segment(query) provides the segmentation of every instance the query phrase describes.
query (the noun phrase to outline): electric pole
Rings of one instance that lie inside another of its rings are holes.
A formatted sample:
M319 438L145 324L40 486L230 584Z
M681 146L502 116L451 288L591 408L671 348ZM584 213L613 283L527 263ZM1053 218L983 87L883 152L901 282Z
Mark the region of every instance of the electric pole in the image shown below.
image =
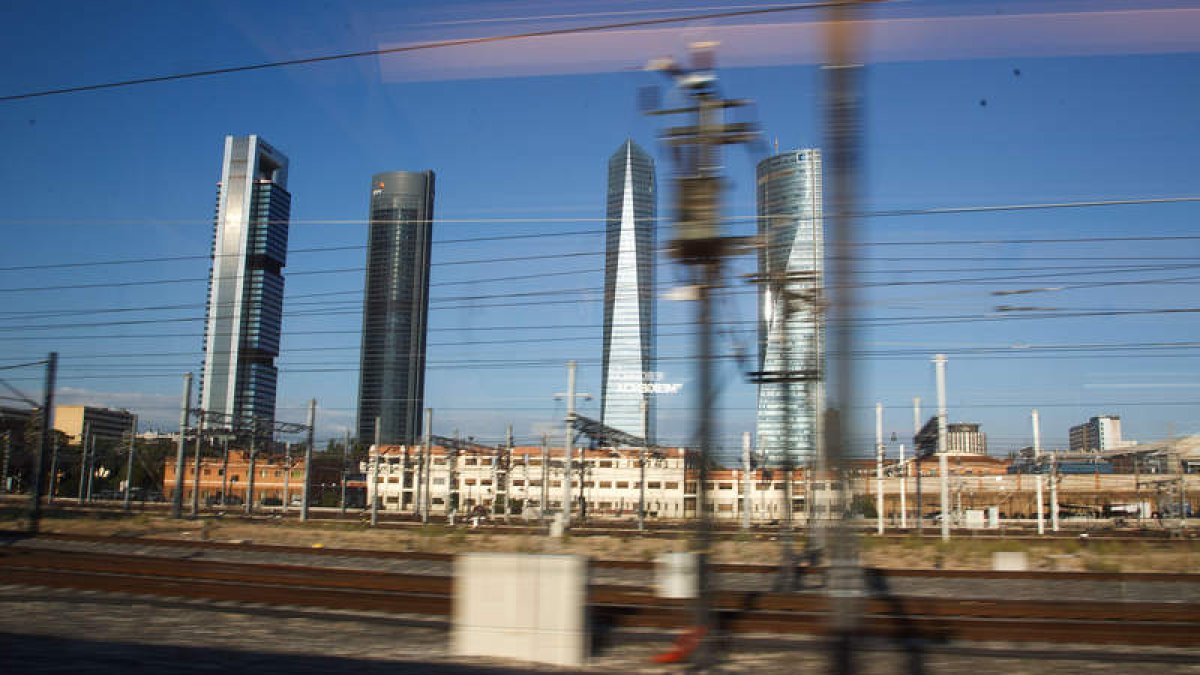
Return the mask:
M191 509L191 518L198 518L199 510L200 476L200 469L202 449L202 443L205 420L205 415L203 410L199 410L197 418L196 437L193 468L194 472L193 479L193 489Z
M87 458L89 445L91 440L90 423L86 422L83 425L82 436L80 440L80 469L77 501L81 507L84 503L86 488L86 479L88 472L88 462Z
M640 403L643 427L643 442L639 451L639 470L640 474L637 519L638 531L645 531L645 504L646 482L646 469L647 447L649 443L648 410L648 394L643 394Z
M379 463L381 456L381 417L375 417L374 434L374 443L372 447L372 451L374 456L373 460L370 464L372 471L370 481L370 488L367 493L371 497L370 512L370 526L375 527L378 522L378 505L379 497L378 485Z
M938 402L938 416L937 420L938 434L939 478L941 497L941 537L943 541L950 541L949 486L947 446L947 425L945 371L946 357L942 354L937 354L934 359Z
M248 470L247 493L245 505L245 514L252 515L254 507L254 492L256 475L256 463L258 436L259 432L257 420L253 420L251 425L250 446L248 461Z
M916 468L916 525L918 537L923 537L923 526L924 522L922 480L922 470L921 465L923 451L917 439L920 433L922 426L920 419L921 415L921 397L913 397L913 445L914 461Z
M831 673L852 673L864 593L864 585L856 534L845 518L844 497L849 475L853 414L856 404L856 315L861 306L857 298L857 262L861 254L855 230L861 224L859 170L864 125L861 118L862 64L857 48L859 23L853 6L835 2L828 11L827 63L824 69L824 106L827 196L825 202L831 208L825 221L828 301L826 313L830 334L825 383L830 391L825 439L827 461L840 483L842 498L829 540L827 590L831 605Z
M422 461L424 484L422 495L423 500L421 510L423 524L428 522L432 501L430 490L431 486L431 476L433 463L432 452L432 432L433 408L425 408L425 436Z
M1057 453L1051 450L1050 457L1050 470L1049 474L1050 486L1050 497L1051 521L1052 531L1059 532L1059 510L1057 488L1058 478Z
M572 495L571 482L574 424L575 419L576 373L577 364L573 359L567 362L568 376L568 385L566 397L566 408L562 487L563 491L560 521L561 525L560 536L564 535L570 526L572 509Z
M547 521L549 505L549 485L550 475L549 470L550 458L548 434L543 433L541 438L542 452L541 492L540 509L541 522Z
M884 505L884 499L883 488L884 484L883 475L884 446L883 439L883 408L882 403L876 403L876 410L876 483L877 534L884 535L884 521L883 517Z
M45 461L54 436L53 425L53 404L58 358L57 352L52 352L48 355L44 389L44 396L41 413L41 434L31 490L30 519L28 526L29 532L36 534L40 526L41 510L41 499L45 474ZM55 479L51 475L51 483Z
M743 483L742 514L742 529L748 531L751 526L753 471L751 459L751 432L743 432Z
M899 492L900 502L900 526L902 530L907 530L907 503L906 498L907 482L906 480L908 468L905 462L905 448L904 444L899 444L899 458L900 476L899 480L900 488Z
M571 525L572 493L572 464L574 433L574 427L576 420L576 412L575 403L577 398L590 400L591 394L576 392L576 374L577 364L574 360L567 361L568 376L568 393L555 393L553 398L558 399L565 397L567 401L567 411L565 419L565 433L562 486L563 490L563 500L558 522L562 526L558 536L564 535ZM580 469L580 499L583 500L583 476L585 464L581 462Z
M310 494L310 486L312 482L312 458L314 449L315 435L316 399L310 399L307 420L307 434L304 463L304 480L300 518L301 522L306 522L308 517Z
M171 516L176 519L182 518L184 476L185 468L186 432L189 421L189 414L191 406L192 372L184 373L184 379L181 411L180 415L179 438L177 446L176 467L176 482L172 502Z
M127 466L125 488L123 498L124 503L123 507L126 512L130 511L130 505L131 491L133 486L132 481L135 451L136 447L135 443L137 434L138 418L134 415L131 422L127 462Z
M693 665L701 669L711 666L713 642L708 636L714 627L706 558L710 547L711 527L708 504L707 477L716 437L712 294L721 284L723 258L733 251L733 238L722 236L721 195L724 185L721 173L720 149L723 145L748 142L757 136L751 123L724 123L724 110L746 105L748 101L724 99L718 92L711 44L693 45L693 62L690 68L680 66L672 59L655 60L647 68L665 72L687 99L689 104L682 108L654 111L650 114L683 114L691 116L691 124L669 128L663 134L664 142L677 152L677 211L671 247L672 255L693 270L693 285L696 297L697 361L697 452L695 458L696 526L691 549L696 557L697 594L693 608L694 630L702 636L692 658ZM784 510L790 515L793 506L790 499Z
M351 439L349 428L346 429L343 451L341 476L340 499L340 505L341 513L345 514L347 509L346 498L347 465Z
M1043 467L1040 440L1040 433L1039 412L1035 408L1031 412L1031 420L1033 431L1033 448L1035 472L1036 498L1036 515L1037 531L1040 536L1045 534L1043 491Z

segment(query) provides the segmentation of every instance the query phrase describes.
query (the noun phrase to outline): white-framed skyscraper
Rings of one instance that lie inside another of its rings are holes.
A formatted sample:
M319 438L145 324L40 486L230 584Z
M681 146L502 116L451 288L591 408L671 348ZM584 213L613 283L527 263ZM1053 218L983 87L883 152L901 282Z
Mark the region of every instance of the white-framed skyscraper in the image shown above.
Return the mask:
M758 334L759 338L758 365L763 381L758 385L756 431L757 450L772 464L782 464L786 458L796 465L809 461L817 454L822 390L820 377L823 343L823 323L818 304L823 275L823 243L821 159L819 149L804 149L778 154L761 161L756 169L758 232L765 245L759 250L758 269L760 280ZM791 300L785 324L785 302Z
M279 353L284 287L282 270L286 263L291 196L287 190L288 158L256 135L226 137L217 201L212 247L200 404L209 428L246 429L253 420L266 429L274 423L277 377L275 359Z
M652 158L632 140L628 140L610 157L608 168L601 418L603 424L636 436L654 439L654 401L642 389L643 376L654 371L655 357L655 295L654 291L656 196L655 168ZM644 425L642 408L643 400L648 408Z

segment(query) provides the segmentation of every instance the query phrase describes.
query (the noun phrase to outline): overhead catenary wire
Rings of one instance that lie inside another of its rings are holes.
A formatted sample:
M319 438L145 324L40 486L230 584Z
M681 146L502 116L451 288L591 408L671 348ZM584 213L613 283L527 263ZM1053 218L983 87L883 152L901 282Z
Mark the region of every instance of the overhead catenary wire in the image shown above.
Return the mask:
M582 287L578 288L455 296L431 299L429 311L496 308L589 302L600 302L604 297L598 288ZM1113 268L1083 271L1048 272L1029 274L941 279L857 283L858 288L871 288L958 284L992 284L1000 282L1053 280L1065 277L1115 273L1138 273L1200 268L1200 263L1171 265ZM0 326L0 331L71 329L155 323L205 322L208 317L195 315L186 317L132 319L115 321L79 322L9 326ZM287 317L350 315L361 313L360 304L338 303L335 307L347 307L347 309L318 309L288 312ZM1195 276L1097 282L1090 287L1121 285L1147 285L1191 282L1200 278ZM477 301L501 299L556 296L577 295L582 297L565 300L545 300L533 302L506 302L482 304ZM726 296L739 295L748 296L758 293L754 288L724 292ZM70 312L60 312L59 316L75 316ZM32 316L27 318L56 318L53 316ZM231 318L227 313L217 317ZM462 306L448 303L469 303Z
M893 217L925 215L944 215L1055 209L1071 209L1116 206L1192 203L1200 202L1200 196L1174 196L1081 201L951 207L931 207L916 209L887 209L864 212L857 217ZM924 239L856 242L856 247L888 246L935 246L1082 243L1105 243L1145 241L1200 241L1200 235L1135 235L1131 236L1090 236L1086 237L930 240ZM184 256L145 257L98 261L77 261L0 267L0 272L133 264L212 259L213 255L196 254ZM440 245L503 241L547 237L598 235L604 233L603 228L569 232L522 233L434 241ZM432 222L436 225L455 223L460 224L598 222L609 222L609 217L597 218L574 218L436 219ZM367 249L364 244L291 249L288 254L297 254ZM368 224L369 220L329 220L317 221L289 220L286 224ZM731 223L758 221L759 216L737 216L727 219ZM27 218L12 222L27 222Z
M1200 342L1148 342L1138 343L1036 345L966 348L943 348L941 352L968 359L975 357L1028 359L1045 358L1107 358L1138 357L1198 358L1200 354L1180 353L1200 349ZM476 369L480 367L521 369L535 367L559 367L568 358L574 358L585 364L592 364L596 359L582 359L570 354L532 359L514 359L508 354L474 355L468 358L456 358L448 361L408 354L410 360L423 359L428 367L437 369L450 368ZM84 365L79 368L67 368L65 372L95 374L105 372L130 374L134 376L156 371L174 375L195 362L113 364L108 366ZM290 373L313 372L357 372L358 361L292 361L285 358L278 365L281 371ZM909 360L929 355L930 349L871 349L856 351L851 357L869 360ZM676 362L693 360L688 356L660 357L662 362ZM727 361L740 359L739 354L721 354L719 360ZM323 366L319 368L300 368L300 366ZM492 344L505 344L498 340Z
M403 53L575 34L590 33L694 21L755 16L803 10L820 9L849 4L850 0L827 2L779 5L668 17L634 20L586 26L578 26L499 35L442 40L401 46L264 62L260 63L104 82L91 84L47 89L0 96L0 103L77 93L112 89L273 69Z

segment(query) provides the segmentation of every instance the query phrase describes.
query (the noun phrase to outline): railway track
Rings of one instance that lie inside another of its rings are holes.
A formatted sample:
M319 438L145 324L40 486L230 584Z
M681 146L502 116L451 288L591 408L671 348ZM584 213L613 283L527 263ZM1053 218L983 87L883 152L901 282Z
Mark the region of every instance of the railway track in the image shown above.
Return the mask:
M453 609L453 579L441 576L270 564L258 564L8 547L0 550L0 579L5 583L170 598L422 616L448 621ZM956 600L940 598L879 596L862 599L860 630L865 635L898 640L1039 642L1182 647L1200 647L1200 610L1189 603L1077 602L1003 600ZM719 624L726 632L776 635L825 635L830 603L824 595L720 592L713 598ZM589 587L588 602L592 625L606 629L677 629L690 623L690 610L683 602L661 599L642 589L596 585Z

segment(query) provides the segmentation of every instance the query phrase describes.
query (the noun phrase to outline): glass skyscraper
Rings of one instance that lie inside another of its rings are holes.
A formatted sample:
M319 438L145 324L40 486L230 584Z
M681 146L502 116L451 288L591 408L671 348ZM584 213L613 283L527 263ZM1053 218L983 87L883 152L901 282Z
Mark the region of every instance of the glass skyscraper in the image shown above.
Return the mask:
M279 353L284 285L282 270L286 263L291 196L287 189L288 159L256 135L225 137L224 155L216 209L205 335L205 354L200 397L201 409L209 416L204 423L211 428L246 429L253 420L269 427L274 421L277 375L275 360Z
M608 170L604 321L602 372L602 423L635 436L654 438L654 400L642 391L643 377L654 370L655 307L654 274L656 195L654 164L650 156L631 140L627 140L610 158ZM650 429L644 427L641 407L645 399Z
M416 444L421 436L426 348L426 338L435 176L432 171L380 173L372 177L369 234L365 283L357 428L360 442L374 442L376 417L380 418L381 441L386 444Z
M818 378L822 361L823 323L817 306L823 273L822 192L821 158L818 149L804 149L775 155L760 162L756 170L758 231L765 244L760 250L758 264L760 278L758 367L767 381L759 383L757 406L757 449L772 463L781 463L788 457L797 465L815 457L818 440L818 418L823 386ZM784 302L792 301L785 326Z

